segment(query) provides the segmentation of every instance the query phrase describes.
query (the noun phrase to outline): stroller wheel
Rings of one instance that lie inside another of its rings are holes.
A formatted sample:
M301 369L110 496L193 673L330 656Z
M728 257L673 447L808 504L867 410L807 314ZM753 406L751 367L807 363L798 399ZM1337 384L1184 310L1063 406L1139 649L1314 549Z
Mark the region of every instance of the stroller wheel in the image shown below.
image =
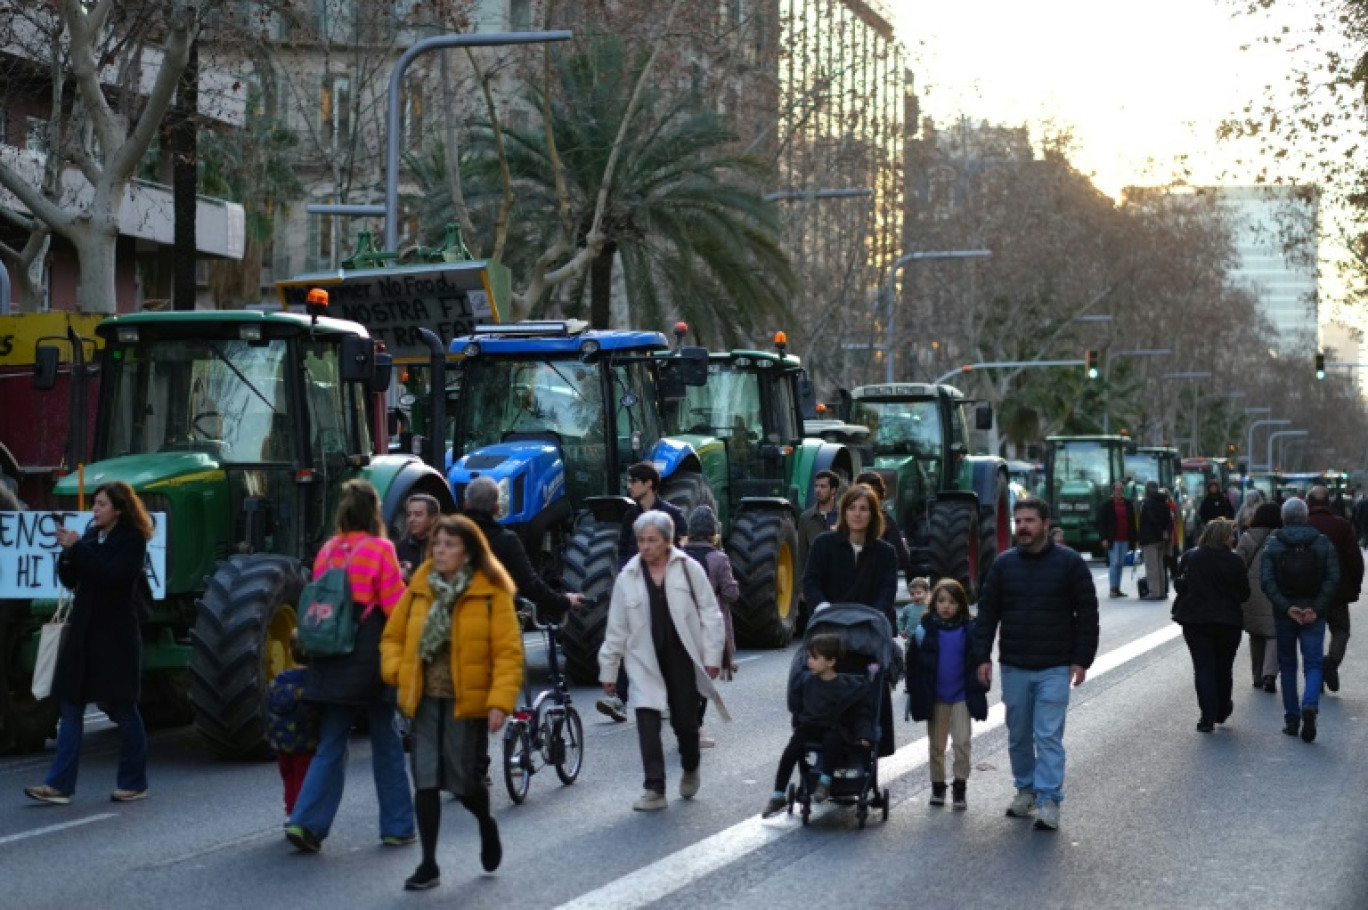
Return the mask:
M794 805L796 801L796 787L794 784L790 783L787 790L787 811L789 815L792 815L794 810Z
M802 809L800 814L801 820L803 826L808 826L811 813L810 807L806 804L803 804Z
M889 791L886 787L882 792L881 820L886 822L889 816L890 796Z
M857 824L860 829L864 829L866 826L868 811L867 807L863 803L857 807Z

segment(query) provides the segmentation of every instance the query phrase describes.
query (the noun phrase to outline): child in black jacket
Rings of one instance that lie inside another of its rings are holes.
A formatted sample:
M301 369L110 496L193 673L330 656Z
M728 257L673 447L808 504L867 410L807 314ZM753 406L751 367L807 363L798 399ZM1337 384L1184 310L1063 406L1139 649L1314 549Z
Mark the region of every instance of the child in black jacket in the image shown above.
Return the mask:
M875 738L872 703L874 695L868 682L856 676L837 673L835 667L843 653L842 641L837 635L819 634L813 636L807 647L807 670L792 679L788 694L788 707L792 714L794 732L781 757L772 796L761 813L766 819L787 809L786 788L807 742L822 741L822 770L812 796L817 803L828 799L832 771L840 765L846 746L853 742L866 749Z
M958 809L967 808L966 787L971 765L971 718L981 721L987 718L986 689L979 683L971 656L975 627L963 586L951 579L942 579L931 592L931 607L907 642L905 682L910 713L914 721L927 721L932 787L931 806L944 806L946 790L945 754L948 737L953 741L953 806Z

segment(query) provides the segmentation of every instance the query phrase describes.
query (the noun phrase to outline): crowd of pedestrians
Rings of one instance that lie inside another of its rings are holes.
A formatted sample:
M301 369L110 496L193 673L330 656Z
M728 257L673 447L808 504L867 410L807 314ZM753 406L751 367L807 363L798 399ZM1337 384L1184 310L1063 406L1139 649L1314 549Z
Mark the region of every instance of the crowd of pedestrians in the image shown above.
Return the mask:
M556 616L581 606L583 597L554 590L536 576L518 538L494 521L498 488L481 478L467 488L463 515L440 515L431 497L416 494L406 505L406 532L397 547L386 537L376 488L360 479L343 484L333 535L316 555L314 578L341 568L358 615L355 644L337 656L296 654L298 665L272 681L269 731L284 789L286 839L305 854L322 850L344 794L349 739L359 715L367 723L382 845L399 847L421 841L421 860L403 887L423 891L441 882L436 856L443 790L454 795L478 822L482 868L497 870L503 853L489 798L488 743L514 709L523 680L522 635L513 599L519 592ZM1054 540L1047 503L1025 496L1013 505L1014 547L997 556L982 582L975 614L966 591L956 580L908 577L909 604L896 610L901 534L889 526L878 474L841 490L837 475L821 474L816 505L799 520L803 597L811 620L831 605L855 603L874 609L903 648L906 718L927 725L931 805L967 809L973 722L985 720L995 674L1001 687L1015 794L1005 814L1057 830L1065 793L1065 727L1071 689L1085 682L1099 643L1099 609L1093 578L1082 556ZM1173 613L1191 656L1200 732L1211 733L1234 715L1234 667L1242 634L1248 633L1253 686L1282 694L1285 734L1316 740L1321 686L1337 692L1349 635L1349 609L1363 582L1362 532L1336 513L1323 486L1278 505L1248 497L1238 513L1215 483L1203 501L1201 537L1175 564ZM603 712L619 722L634 714L644 779L634 810L656 812L669 805L662 727L668 718L679 753L678 797L691 800L701 788L701 749L714 743L701 729L709 704L723 722L730 719L716 684L736 671L731 612L742 590L720 545L717 517L707 504L686 516L658 495L659 473L647 463L628 469L633 506L623 521L623 563L613 586L599 662ZM65 805L75 792L84 705L98 701L121 730L115 801L142 800L147 795L146 738L138 712L140 571L152 523L125 483L99 488L89 530L59 530L61 580L78 592L54 687L62 709L56 757L43 784L25 790L34 800ZM848 655L840 636L822 633L805 640L806 668L791 678L786 699L795 732L780 757L766 818L786 808L788 780L811 749L820 756L812 798L824 802L836 767L853 748L891 756L895 744L891 689ZM1120 569L1138 545L1153 599L1166 599L1174 520L1163 490L1150 481L1138 509L1119 483L1099 517L1112 597L1123 596ZM407 719L402 740L395 709Z

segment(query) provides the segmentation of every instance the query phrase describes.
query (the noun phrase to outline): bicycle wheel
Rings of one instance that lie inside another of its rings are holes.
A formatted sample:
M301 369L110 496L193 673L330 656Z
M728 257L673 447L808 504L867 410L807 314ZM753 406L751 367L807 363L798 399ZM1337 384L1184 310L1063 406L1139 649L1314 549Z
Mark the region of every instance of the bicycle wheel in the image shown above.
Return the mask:
M504 779L509 796L515 804L522 804L528 792L532 770L532 752L529 732L524 722L515 721L510 723L504 737Z
M563 784L569 785L574 783L582 769L584 740L581 720L576 709L572 706L566 708L566 712L563 718L557 720L552 733L553 740L557 745L556 751L558 760L555 765L557 774Z

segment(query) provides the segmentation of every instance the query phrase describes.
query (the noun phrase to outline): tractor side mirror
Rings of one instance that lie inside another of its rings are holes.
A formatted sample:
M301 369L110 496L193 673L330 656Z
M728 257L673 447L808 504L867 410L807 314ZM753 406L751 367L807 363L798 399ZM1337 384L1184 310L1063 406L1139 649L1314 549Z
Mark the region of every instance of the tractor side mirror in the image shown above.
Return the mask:
M46 391L54 388L60 364L60 351L57 346L45 344L36 345L33 381L34 390Z
M378 351L374 356L374 373L370 381L370 390L374 393L383 393L388 391L392 382L393 374L393 360L390 354Z
M376 373L376 365L374 345L370 338L352 336L343 339L340 351L340 376L343 382L371 382Z
M988 431L993 428L993 410L991 404L981 404L975 407L975 430Z
M800 371L796 380L796 392L798 404L803 419L816 419L818 416L816 395L813 384L805 371Z
M841 388L838 392L839 405L838 410L838 416L841 421L849 423L853 409L853 398L849 389Z
M708 366L709 360L707 348L690 346L681 348L678 355L677 368L684 386L699 387L706 385L708 378Z

